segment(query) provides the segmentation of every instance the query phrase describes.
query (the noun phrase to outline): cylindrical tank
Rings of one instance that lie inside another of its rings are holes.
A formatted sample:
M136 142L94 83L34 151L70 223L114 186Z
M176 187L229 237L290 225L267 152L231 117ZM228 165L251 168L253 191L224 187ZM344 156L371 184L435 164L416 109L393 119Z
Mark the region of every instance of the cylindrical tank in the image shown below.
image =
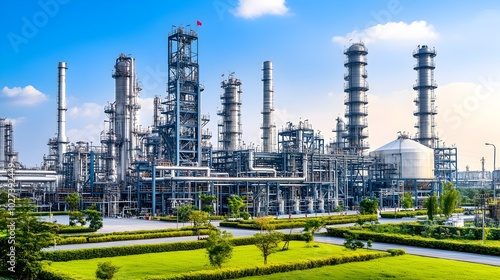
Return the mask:
M309 200L308 198L308 213L314 213L314 201L311 197Z
M418 130L416 140L426 146L434 149L436 140L435 129L435 123L434 119L437 112L434 105L435 101L434 90L437 86L434 80L434 74L433 72L435 68L434 59L436 55L436 50L429 48L427 45L418 46L413 53L413 57L417 59L417 64L413 67L418 73L417 81L413 88L413 89L417 91L417 97L415 101L417 108L414 114L419 119L415 126Z
M347 57L346 61L344 65L348 70L344 77L345 81L345 86L346 98L344 103L346 106L346 111L345 116L348 122L346 128L346 134L343 136L346 140L346 148L350 153L361 155L369 147L366 140L368 136L365 129L367 126L367 103L366 91L368 91L368 83L366 82L367 74L365 68L367 64L366 56L369 52L363 43L353 43L344 53Z
M283 215L285 212L285 204L283 199L278 199L279 209L278 215L279 213L279 215Z
M271 61L265 61L263 64L263 79L262 77L263 85L263 109L262 113L263 117L262 129L263 151L266 152L271 152L274 150L275 142L275 128L273 112L274 112L274 101L273 78L272 73L273 69Z
M294 211L292 211L296 214L300 214L300 200L298 199L294 199L293 201L294 207Z
M324 207L324 200L322 199L318 199L318 211L319 213L323 213L325 212Z
M401 137L369 153L371 157L376 157L378 162L387 166L393 166L395 170L394 174L389 178L418 179L430 179L434 178L433 170L434 168L434 150L417 142L414 140Z

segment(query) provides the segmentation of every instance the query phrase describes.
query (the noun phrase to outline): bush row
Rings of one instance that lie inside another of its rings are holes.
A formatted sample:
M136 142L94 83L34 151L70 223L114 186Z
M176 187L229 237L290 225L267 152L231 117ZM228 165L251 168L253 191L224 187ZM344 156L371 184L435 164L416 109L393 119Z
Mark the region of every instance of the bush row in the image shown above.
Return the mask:
M351 223L355 223L359 221L366 222L373 221L377 221L377 215L351 215L345 216L336 215L332 216L329 216L313 218L308 218L310 219L314 219L322 221L326 225L330 225ZM270 223L275 229L279 229L300 228L304 227L307 219L303 218L298 219L282 219L274 220ZM232 227L250 229L259 229L259 226L255 222L255 220L251 220L247 221L243 220L241 221L226 221L220 222L220 226L225 227Z
M438 225L431 226L414 222L409 223L387 224L370 225L368 228L373 232L386 233L394 233L412 235L419 235L425 237L433 237L439 239L449 238L456 239L461 239L478 240L482 239L482 228L474 227L457 227ZM492 228L485 228L485 238L491 240L500 240L500 229Z
M399 234L385 234L372 232L364 230L355 230L347 228L327 228L327 234L331 236L340 237L344 237L344 233L355 234L359 240L370 240L379 242L404 245L437 249L449 250L463 252L500 256L500 246L483 245L467 243L460 243L459 241L449 240L439 240L421 237L419 236L406 236Z
M88 259L97 258L110 257L130 255L174 251L192 250L205 248L207 242L203 240L197 240L195 241L177 242L153 244L145 244L122 246L89 248L73 250L42 251L43 259L53 261L64 261ZM243 237L241 238L233 238L232 243L236 246L256 244L254 237ZM291 240L302 240L302 235L299 234L284 235Z
M71 213L68 211L53 211L51 212L31 212L30 214L33 216L49 216L51 213L53 216L62 215L68 215Z
M413 217L418 216L427 215L427 211L428 210L425 209L421 210L413 210L408 211L404 210L398 211L396 213L393 211L389 211L381 212L381 217L384 218L396 218ZM465 209L461 208L457 208L452 212L455 213L463 213ZM442 213L441 209L440 211L439 209L437 214L442 214Z
M183 231L174 231L162 232L139 234L117 235L111 235L94 237L89 235L88 237L83 236L75 237L68 236L70 237L61 238L57 240L57 244L62 245L72 244L89 243L112 242L116 241L133 240L147 239L162 238L177 237L186 236L194 236L198 234L194 231L188 230ZM200 229L200 235L208 235L210 231L209 229Z
M58 225L56 231L57 232L60 234L66 234L81 233L85 233L94 232L96 231L88 227L80 226L59 225Z
M263 265L259 265L254 267L240 268L226 268L214 270L207 270L183 273L172 276L154 277L146 277L145 279L151 279L186 280L201 280L230 279L253 276L258 276L300 270L304 270L353 262L367 261L383 257L389 256L389 254L384 252L376 253L364 252L366 253L358 253L350 255L338 256L332 256L318 259L300 260L286 263L282 263Z
M170 222L180 222L177 216L160 216L156 218L153 219L157 219L161 221ZM211 221L222 220L226 219L226 216L214 215L210 215L209 217Z
M123 235L138 234L159 233L167 232L184 231L192 231L196 230L192 226L188 226L186 227L182 227L178 229L176 228L154 229L156 230L145 230L127 231L119 232L103 233L79 234L71 235L71 237L100 237L114 235ZM208 227L200 227L203 229L208 229Z

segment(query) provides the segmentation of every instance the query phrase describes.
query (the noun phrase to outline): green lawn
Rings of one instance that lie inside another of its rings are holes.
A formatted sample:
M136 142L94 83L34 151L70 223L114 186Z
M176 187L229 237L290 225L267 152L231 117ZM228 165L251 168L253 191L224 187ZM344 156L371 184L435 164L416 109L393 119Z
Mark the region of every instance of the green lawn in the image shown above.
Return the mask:
M448 260L407 255L397 257L381 258L365 262L350 263L334 266L330 266L314 269L275 274L258 277L251 277L239 278L244 280L257 279L275 280L282 279L306 280L317 279L340 279L344 280L373 279L403 279L407 280L436 279L462 279L466 280L475 279L498 279L500 272L500 267Z
M170 252L135 255L86 260L81 260L65 262L52 262L51 266L59 271L62 271L76 279L95 279L95 271L97 267L97 263L110 260L115 265L119 266L120 269L113 279L115 280L126 279L140 279L146 276L152 276L171 275L189 271L208 270L214 269L209 264L205 249L198 250ZM300 241L290 241L290 250L280 251L268 257L268 263L279 263L288 262L294 260L320 258L335 255L342 255L354 253L340 246L316 243L320 247L306 247L304 242ZM248 267L263 264L263 258L259 249L254 245L234 247L233 256L230 262L223 265L223 267Z

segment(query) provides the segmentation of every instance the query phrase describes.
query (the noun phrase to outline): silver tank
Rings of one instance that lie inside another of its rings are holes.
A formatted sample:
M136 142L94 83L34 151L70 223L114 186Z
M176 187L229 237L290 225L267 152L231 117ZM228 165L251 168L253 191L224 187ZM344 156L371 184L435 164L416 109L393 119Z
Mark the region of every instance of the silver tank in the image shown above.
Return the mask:
M414 113L418 120L415 126L418 130L417 133L416 140L427 147L434 148L436 139L435 130L435 116L437 112L435 105L435 98L434 89L438 87L434 79L434 71L435 67L434 60L436 53L435 49L431 49L426 45L418 46L413 53L413 57L417 59L417 63L414 67L418 74L418 76L413 88L418 93L415 102L417 109Z
M263 85L263 109L262 113L263 117L262 129L263 151L266 152L273 152L275 148L275 134L274 111L274 99L273 78L272 73L273 69L271 61L265 61L263 64L263 79L262 77Z
M344 77L345 81L344 92L346 92L346 98L344 103L346 107L345 117L347 118L346 133L343 137L346 139L346 143L345 148L349 153L354 154L362 155L369 147L367 140L368 136L367 129L367 99L366 92L369 88L366 80L367 76L367 72L365 68L367 64L366 58L368 51L363 43L353 43L344 53L347 57L344 66L348 69Z
M239 150L241 143L241 138L242 134L241 129L241 92L242 94L241 85L242 85L241 80L235 78L232 73L228 78L221 83L221 87L224 91L221 98L223 109L219 114L222 118L221 128L219 142L221 142L223 150Z

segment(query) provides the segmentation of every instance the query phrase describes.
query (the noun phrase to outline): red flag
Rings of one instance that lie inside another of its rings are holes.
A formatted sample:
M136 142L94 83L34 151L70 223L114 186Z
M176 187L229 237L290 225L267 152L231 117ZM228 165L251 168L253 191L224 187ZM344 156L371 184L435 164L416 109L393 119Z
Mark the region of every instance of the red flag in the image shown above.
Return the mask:
M197 24L196 22L197 26L202 26L202 22L198 20L197 19Z

